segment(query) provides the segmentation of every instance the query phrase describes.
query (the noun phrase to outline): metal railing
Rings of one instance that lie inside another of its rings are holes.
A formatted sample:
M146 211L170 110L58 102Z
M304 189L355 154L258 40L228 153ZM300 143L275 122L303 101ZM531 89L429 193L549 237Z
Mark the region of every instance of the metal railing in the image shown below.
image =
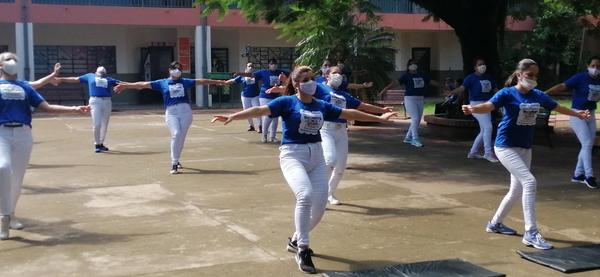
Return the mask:
M425 14L430 13L426 9L422 8L411 1L407 0L371 0L371 3L380 8L380 12L387 13L421 14Z
M194 0L32 0L32 4L46 4L69 5L103 6L114 6L137 7L150 7L173 8L192 8L193 6Z

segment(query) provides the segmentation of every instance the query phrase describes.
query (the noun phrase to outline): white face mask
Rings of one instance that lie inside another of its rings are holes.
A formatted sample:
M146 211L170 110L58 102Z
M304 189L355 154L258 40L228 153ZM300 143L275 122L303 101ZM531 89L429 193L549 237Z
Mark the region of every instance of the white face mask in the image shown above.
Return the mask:
M408 69L411 71L415 71L419 68L418 67L416 64L412 64L408 66Z
M105 77L106 75L106 69L103 67L98 67L96 71L96 75L99 77Z
M330 75L330 79L328 83L328 85L332 87L333 88L337 88L342 84L343 80L343 75L336 73Z
M269 64L269 69L272 70L276 70L277 69L277 65L275 64Z
M592 77L596 77L600 75L600 70L598 68L588 67L588 74Z
M9 61L4 61L2 67L1 65L1 70L5 72L6 74L11 75L16 75L18 72L18 63L14 60L7 60Z
M527 78L523 78L519 80L519 82L521 85L523 87L528 90L530 90L534 89L538 85L536 80L531 79Z
M315 94L317 86L317 83L311 80L310 81L301 83L299 84L299 88L300 92L311 96Z
M181 76L182 72L178 69L173 69L169 71L171 77L174 78L179 78Z
M326 75L328 72L329 71L329 67L325 66L321 67L321 69L322 75Z
M479 74L483 74L485 73L487 68L486 65L481 65L476 68L476 69Z

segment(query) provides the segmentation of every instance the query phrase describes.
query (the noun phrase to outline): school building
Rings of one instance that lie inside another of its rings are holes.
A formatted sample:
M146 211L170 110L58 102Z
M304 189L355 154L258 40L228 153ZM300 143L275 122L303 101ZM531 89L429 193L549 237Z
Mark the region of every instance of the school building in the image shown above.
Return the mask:
M20 76L30 79L38 78L50 73L55 62L62 63L62 76L73 76L95 71L98 64L104 65L111 76L127 81L159 79L167 76L166 66L173 60L179 60L184 66L184 72L190 76L202 76L202 64L206 65L205 72L230 72L243 70L248 60L266 67L269 58L278 58L283 69L289 69L295 57L294 42L278 38L279 32L267 24L247 22L238 10L233 10L220 22L216 16L200 18L200 9L193 7L193 0L0 0L0 51L12 51L19 55L22 67ZM452 28L443 22L421 21L426 11L407 0L379 0L373 2L381 8L382 25L396 33L395 46L398 50L394 61L398 72L403 71L407 61L411 56L420 59L420 64L428 64L432 76L447 76L462 70L461 48ZM196 105L225 107L239 105L239 96L235 90L207 90L200 86L192 94ZM141 92L116 95L113 102L124 104L155 104L161 102L160 94ZM531 30L533 21L509 22L508 29L517 32ZM75 90L84 90L83 86L76 86ZM61 86L55 93L64 93Z

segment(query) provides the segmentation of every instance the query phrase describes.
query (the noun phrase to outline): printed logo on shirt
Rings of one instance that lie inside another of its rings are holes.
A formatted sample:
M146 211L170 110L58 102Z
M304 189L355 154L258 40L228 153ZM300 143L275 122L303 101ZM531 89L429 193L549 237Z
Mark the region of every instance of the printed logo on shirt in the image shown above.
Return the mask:
M175 83L177 84L173 84L169 85L169 88L170 98L175 98L184 97L185 95L185 89L181 83Z
M250 77L246 77L245 76L244 81L247 85L251 85L255 84L255 78Z
M589 84L588 89L589 87L588 100L588 101L592 101L596 102L600 101L600 85L597 85Z
M419 77L417 78L412 78L414 87L415 89L419 88L423 88L425 87L425 83L423 78Z
M321 111L311 111L300 109L300 115L301 121L299 126L299 130L298 130L300 134L315 135L319 134L319 130L320 130L323 124L323 115Z
M276 86L280 84L280 81L278 76L270 76L269 78L270 82L271 83L269 83L271 87Z
M345 97L342 96L334 93L332 92L330 92L331 99L330 100L330 104L331 104L337 107L344 109L346 108L346 101Z
M0 90L1 98L4 100L25 100L26 95L25 91L22 87L12 84L0 84Z
M96 77L95 78L95 82L97 87L106 88L108 88L108 80L106 78Z
M492 88L491 82L488 80L480 80L481 88L481 92L483 93L487 93L491 92Z
M536 124L537 116L540 110L540 104L538 103L521 103L519 106L519 113L516 124L520 126L533 126Z

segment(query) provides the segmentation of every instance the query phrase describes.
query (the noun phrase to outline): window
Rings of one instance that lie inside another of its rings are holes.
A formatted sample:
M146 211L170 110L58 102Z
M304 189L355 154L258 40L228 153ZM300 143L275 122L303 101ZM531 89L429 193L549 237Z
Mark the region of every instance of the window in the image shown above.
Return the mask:
M116 73L116 46L47 46L41 45L34 47L35 73L42 75L52 71L55 63L59 62L62 66L61 72L67 74L82 74L91 72L95 72L96 68L100 65L104 66L109 73Z
M273 58L277 59L279 65L279 69L291 71L293 67L297 55L294 47L250 47L248 61L262 68L268 68L268 61Z

